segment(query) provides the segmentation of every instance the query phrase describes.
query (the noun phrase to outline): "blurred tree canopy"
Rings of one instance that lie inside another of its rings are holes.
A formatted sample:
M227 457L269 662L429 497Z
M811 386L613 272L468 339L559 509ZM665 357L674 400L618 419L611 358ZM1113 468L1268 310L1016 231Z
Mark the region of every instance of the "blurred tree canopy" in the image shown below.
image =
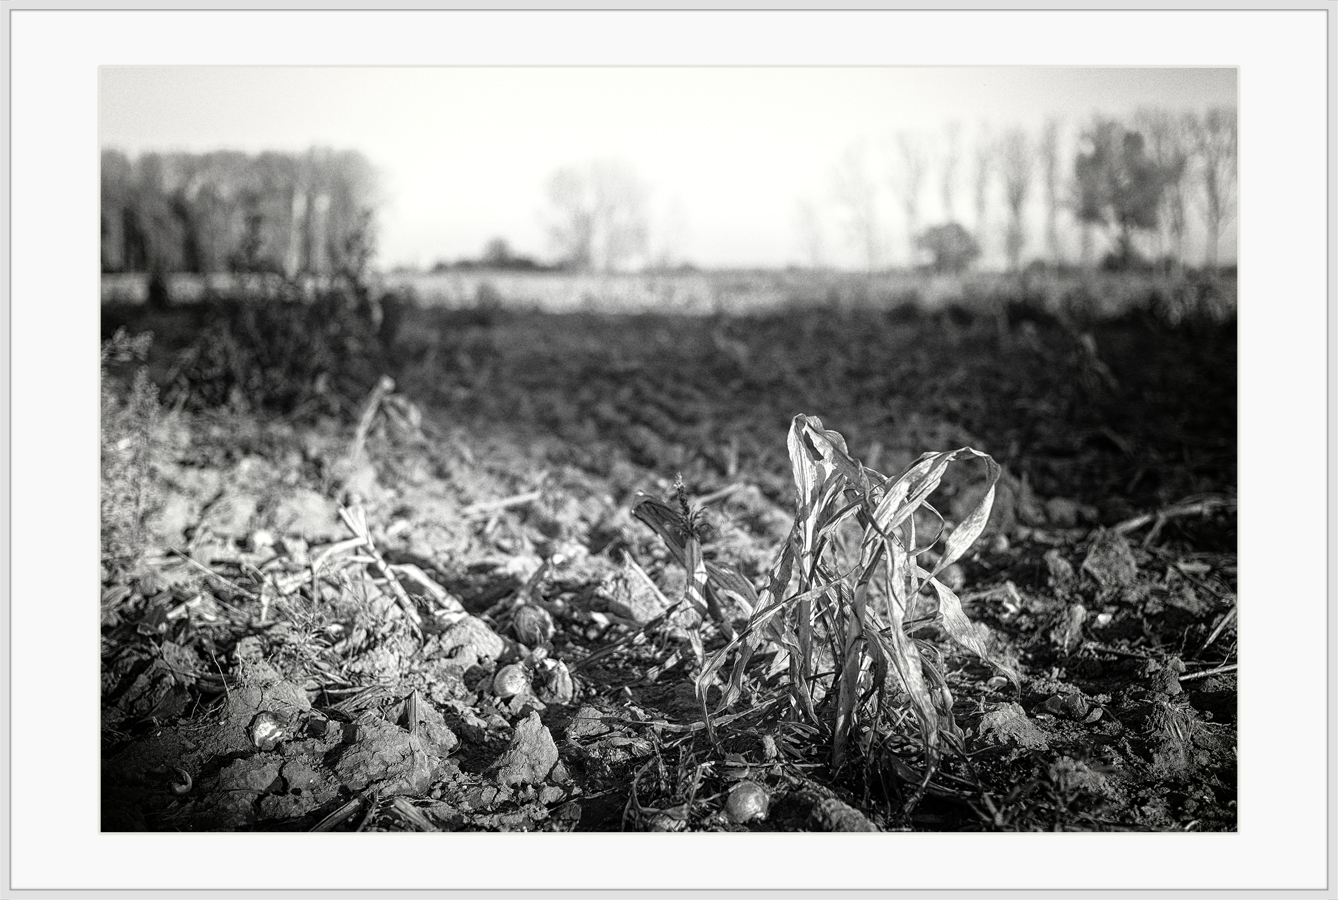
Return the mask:
M301 274L362 277L374 252L375 211L379 201L376 173L369 161L358 152L316 149L300 154L269 152L253 155L228 150L208 153L146 153L134 158L109 148L101 156L101 263L103 272L277 272L291 277Z
M933 271L943 273L958 273L966 270L981 253L977 242L963 226L956 222L950 222L945 224L931 227L923 231L917 238L917 247L931 254Z
M1099 120L1083 134L1083 145L1075 161L1076 212L1081 221L1102 225L1115 231L1117 245L1116 262L1131 266L1138 259L1133 239L1137 231L1157 229L1163 189L1172 174L1148 153L1143 133L1126 128L1117 121Z

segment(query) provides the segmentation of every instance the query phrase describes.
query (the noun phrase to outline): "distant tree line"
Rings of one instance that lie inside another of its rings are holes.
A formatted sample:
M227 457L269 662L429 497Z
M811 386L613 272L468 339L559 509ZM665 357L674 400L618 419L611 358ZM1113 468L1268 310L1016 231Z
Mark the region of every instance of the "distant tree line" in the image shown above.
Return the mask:
M959 217L956 201L963 156L960 124L950 123L941 137L899 131L884 145L882 181L867 139L852 145L834 167L830 205L846 245L870 271L884 267L891 254L879 199L885 186L891 206L899 210L912 265L922 262L944 271L960 271L982 254L983 245L997 234L1009 268L1018 269L1029 259L1059 266L1075 262L1123 269L1154 264L1184 265L1194 256L1212 268L1219 263L1222 236L1236 214L1237 124L1235 108L1213 108L1197 114L1142 109L1128 121L1098 116L1079 129L1066 154L1060 120L1050 119L1035 134L1016 126L996 135L981 127L965 175L973 197L974 227L969 230ZM798 236L811 266L823 265L822 216L812 199L803 199L798 208ZM937 183L941 218L925 227L924 198ZM1061 219L1080 232L1077 261L1064 248ZM1042 209L1043 241L1031 233L1037 205ZM1191 231L1202 239L1202 248L1187 245ZM1098 237L1108 249L1097 259ZM994 210L1002 206L1002 222Z
M377 177L372 165L359 152L316 149L303 153L266 152L255 155L232 151L201 153L145 153L133 158L109 148L101 156L101 263L103 272L276 273L292 278L301 275L361 277L374 254Z
M516 253L506 239L497 237L489 240L485 246L482 255L476 258L462 258L453 262L444 260L438 261L431 267L430 271L436 273L455 270L465 271L476 270L532 271L536 272L561 270L562 266L545 264L530 256Z
M547 202L543 215L553 256L551 263L543 263L530 256L515 253L505 238L490 239L480 257L438 262L431 269L435 272L478 269L522 271L544 271L603 272L645 268L649 261L650 235L650 187L625 159L599 158L561 165L551 173L546 184ZM657 266L667 268L667 241Z

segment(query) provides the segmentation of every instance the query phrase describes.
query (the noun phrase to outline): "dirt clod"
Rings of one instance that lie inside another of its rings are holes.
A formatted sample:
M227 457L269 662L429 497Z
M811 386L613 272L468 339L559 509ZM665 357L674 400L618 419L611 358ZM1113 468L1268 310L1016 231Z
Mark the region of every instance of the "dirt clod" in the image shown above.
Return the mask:
M424 794L432 782L435 768L440 760L420 735L411 734L388 722L374 721L357 726L352 744L343 750L334 764L334 771L349 789L360 791L375 783L383 796Z
M832 832L872 832L881 830L861 812L848 804L838 799L829 797L820 799L814 805L808 822L812 830Z
M1123 588L1132 585L1137 577L1138 567L1129 543L1124 537L1114 532L1104 531L1097 534L1082 565L1083 571L1091 575L1101 588Z
M1030 719L1018 704L1010 702L993 705L978 721L977 730L981 738L987 742L1019 750L1043 749L1050 743L1050 736Z
M528 717L517 725L510 745L506 752L497 762L499 784L510 786L540 783L546 779L558 760L558 752L550 731L542 724L538 713L530 713Z

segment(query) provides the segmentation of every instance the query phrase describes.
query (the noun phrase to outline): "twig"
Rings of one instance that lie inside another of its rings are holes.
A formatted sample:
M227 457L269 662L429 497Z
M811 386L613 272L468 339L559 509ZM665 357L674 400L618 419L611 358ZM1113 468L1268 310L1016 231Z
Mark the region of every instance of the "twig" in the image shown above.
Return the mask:
M482 616L486 618L495 618L508 608L515 609L535 598L535 593L552 566L551 559L546 557L521 587L514 595L504 598L492 606Z
M1153 658L1144 654L1121 650L1111 647L1103 646L1092 641L1086 641L1083 645L1082 649L1109 654L1117 657L1144 660Z
M612 716L602 716L599 721L631 725L654 727L673 733L692 733L707 728L705 721L688 724L671 723L666 720L653 719L641 720ZM788 695L783 695L748 709L716 719L712 724L717 727L730 724L738 720L755 714L768 712L771 708L788 699Z
M433 825L424 813L412 804L408 798L399 795L391 801L391 808L407 822L419 830L425 832L436 832L441 830Z
M1233 498L1210 497L1198 501L1176 504L1152 513L1148 513L1133 517L1118 524L1112 529L1116 534L1126 535L1154 522L1164 522L1173 518L1197 515L1204 515L1220 509L1234 509L1237 503Z
M179 556L188 563L231 588L236 592L252 600L258 600L257 595L243 588L192 558L184 552L174 547L167 548ZM228 607L239 613L235 607Z
M360 534L358 537L347 539L325 547L313 561L313 565L319 568L325 564L327 560L336 555L364 545L365 541Z
M671 603L658 586L630 554L624 553L624 560L633 571L637 573L640 577L660 601L662 605L668 607Z
M686 598L682 598L671 604L642 570L628 556L628 560L648 582L662 601L668 605L661 613L649 620L627 635L587 657L570 664L569 671L575 671L608 656L643 637L648 630L664 621L682 605Z
M1203 671L1179 676L1179 681L1183 682L1203 679L1215 675L1237 670L1239 665L1234 663Z
M644 637L647 630L660 622L675 610L684 602L680 600L655 618L650 620L622 638L594 653L569 665L569 671L574 672L610 655L628 645L636 642Z
M363 802L362 797L355 797L344 804L328 815L312 828L311 832L326 832L332 830L352 816Z
M501 510L527 505L540 499L542 495L540 491L534 490L502 499L478 502L465 507L461 512L461 516L466 519L481 517L485 514Z
M395 382L388 376L382 375L368 396L363 408L348 455L348 459L358 459L362 454L365 442L376 414L383 400L395 388Z
M740 490L745 486L740 482L739 481L697 498L692 501L695 506L705 506L727 498Z
M459 601L433 580L417 564L394 564L388 567L396 574L405 576L423 588L434 602L442 608L442 612L451 616L468 616L467 612ZM438 618L442 618L442 613L438 613Z
M364 544L371 558L369 563L388 584L391 594L404 613L416 635L421 639L422 631L421 620L413 601L376 548L367 525L365 514L361 508L349 509L340 507L340 515L346 525Z
M1233 602L1232 608L1226 613L1219 620L1200 649L1201 652L1207 649L1224 631L1237 617L1238 605Z
M356 828L355 832L363 832L371 822L378 809L380 800L379 787L375 786L371 788L367 809L362 819Z

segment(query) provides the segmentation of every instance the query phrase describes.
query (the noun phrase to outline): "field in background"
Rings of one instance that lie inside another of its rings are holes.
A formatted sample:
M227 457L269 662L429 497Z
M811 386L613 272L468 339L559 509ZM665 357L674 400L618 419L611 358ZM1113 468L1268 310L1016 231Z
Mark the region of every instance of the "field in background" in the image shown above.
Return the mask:
M661 312L694 315L700 314L770 312L794 306L823 305L841 308L889 308L909 304L933 311L951 304L989 304L1025 298L1046 310L1077 309L1084 315L1110 316L1147 304L1150 298L1161 298L1169 313L1193 311L1221 320L1235 313L1237 280L1234 274L1030 270L1022 273L983 272L940 274L905 271L872 274L829 271L782 270L654 273L588 273L534 272L477 269L430 273L391 273L380 278L385 289L408 293L424 306L460 309L499 305L545 312ZM169 291L175 302L190 302L239 292L281 294L285 284L279 276L176 274L168 277ZM102 276L102 302L142 302L147 296L149 276L143 274Z

